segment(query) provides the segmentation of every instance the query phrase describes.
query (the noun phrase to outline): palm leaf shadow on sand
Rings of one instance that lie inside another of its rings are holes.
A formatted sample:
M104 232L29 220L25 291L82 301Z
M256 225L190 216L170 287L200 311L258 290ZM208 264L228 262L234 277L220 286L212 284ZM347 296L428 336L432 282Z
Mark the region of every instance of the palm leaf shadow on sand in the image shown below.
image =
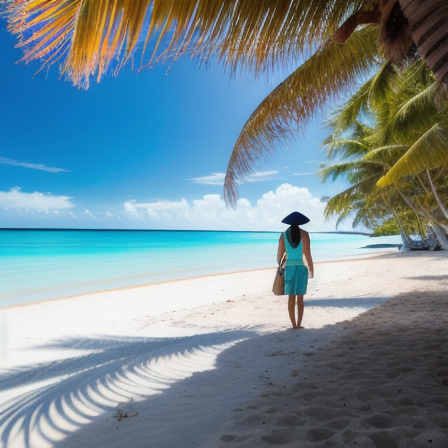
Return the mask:
M407 278L412 280L416 280L421 281L419 280L428 281L444 281L448 280L448 275L421 275L423 276L419 276L407 277Z
M278 347L284 350L283 338L290 339L289 330L256 337L257 327L252 329L210 333L178 338L150 338L122 337L74 338L56 341L36 349L73 351L74 357L12 370L0 376L0 391L23 388L24 392L7 403L3 403L0 426L0 441L6 446L18 431L22 434L22 447L36 446L36 438L42 440L44 446L73 446L67 441L81 429L90 435L90 428L100 424L99 418L106 413L117 418L117 406L126 405L133 399L149 400L160 412L173 395L179 394L184 387L181 382L198 380L201 384L194 383L204 395L209 394L203 376L193 375L202 372L209 378L213 374L213 382L219 383L229 373L228 368L211 371L217 358L226 366L233 362L242 363L244 373L239 372L238 376L244 375L251 378L247 383L255 387L257 372L249 366L259 357L279 358L273 355L288 355L290 351L276 351L265 353L273 340L280 340ZM370 297L344 298L339 297L328 299L311 299L306 305L320 308L349 307L369 308L385 301L385 297ZM324 339L319 328L307 330L299 335L300 343L291 355L296 361L311 356ZM242 349L251 353L250 358L239 361ZM76 350L81 351L81 355L76 357ZM338 326L331 325L336 332ZM269 369L275 368L276 362Z
M2 404L0 426L1 442L6 448L17 433L21 434L21 446L27 447L31 445L30 436L32 431L38 431L38 435L45 444L54 443L86 425L105 412L116 409L117 404L127 402L135 398L159 394L176 382L184 379L195 373L212 369L217 356L222 350L252 335L251 331L240 330L196 335L190 337L166 338L104 337L60 340L40 348L46 349L87 350L93 352L76 357L15 369L0 376L0 391L21 387L25 388L22 394ZM32 392L27 391L28 387L33 387Z
M360 297L346 298L336 297L331 298L321 299L311 299L306 301L306 306L326 307L347 308L365 308L366 310L379 305L386 301L391 297L366 297L364 298Z

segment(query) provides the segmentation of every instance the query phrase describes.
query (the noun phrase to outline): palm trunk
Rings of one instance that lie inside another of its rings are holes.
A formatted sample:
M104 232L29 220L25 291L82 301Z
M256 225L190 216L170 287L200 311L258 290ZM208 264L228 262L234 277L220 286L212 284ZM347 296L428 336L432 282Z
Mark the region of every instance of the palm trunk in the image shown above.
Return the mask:
M415 246L414 242L406 231L404 226L401 221L397 212L393 209L392 212L397 222L400 229L400 233L403 243L403 249L407 250L411 250L415 248Z
M442 212L447 219L448 219L448 211L444 206L438 194L434 184L431 177L430 172L431 171L427 170L427 173L431 187L432 191L437 202Z
M415 243L407 232L404 225L401 220L398 213L397 212L394 207L392 207L388 200L386 198L383 192L384 191L381 191L381 195L384 202L390 209L396 220L398 224L400 230L400 234L403 242L403 250L410 250L415 249Z
M428 225L428 235L429 247L430 251L436 251L441 249L441 246L434 230L431 225Z
M433 242L428 241L426 245L430 250L434 250L437 242L443 250L448 250L448 236L444 229L441 226L426 210L422 209L421 212L425 217L428 223L426 226L430 228L433 235L437 241ZM415 214L419 217L419 214L412 203L412 201L408 198L397 188L397 190L405 201L411 207ZM437 193L435 189L428 170L428 175L433 191L437 199ZM441 205L443 210L447 211L443 208L443 204L439 203L439 207ZM420 217L419 219L418 217L420 225L421 225Z
M431 228L435 235L441 248L444 250L448 250L448 235L440 225L436 223L431 223Z
M448 25L448 2L445 0L398 0L404 15L408 21L411 36L422 58L433 72L435 76L444 86L448 91L448 39L446 39L446 32Z
M418 247L421 248L429 248L428 241L424 242L425 238L427 232L423 230L423 226L421 220L420 215L412 202L407 196L403 194L399 188L395 185L395 187L397 191L414 213L416 217L419 232L422 239L422 244ZM417 247L416 243L414 246Z

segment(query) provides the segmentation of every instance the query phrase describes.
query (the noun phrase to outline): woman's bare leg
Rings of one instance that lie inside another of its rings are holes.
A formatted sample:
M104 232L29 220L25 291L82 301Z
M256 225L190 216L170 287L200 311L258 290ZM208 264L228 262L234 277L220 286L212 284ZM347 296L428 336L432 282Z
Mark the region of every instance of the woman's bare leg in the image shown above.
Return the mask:
M298 313L297 324L297 328L303 328L301 325L303 317L304 311L304 296L302 295L297 295L297 303Z
M296 296L294 295L289 295L288 304L288 309L289 315L292 325L294 329L298 328L296 321L295 314L295 300Z

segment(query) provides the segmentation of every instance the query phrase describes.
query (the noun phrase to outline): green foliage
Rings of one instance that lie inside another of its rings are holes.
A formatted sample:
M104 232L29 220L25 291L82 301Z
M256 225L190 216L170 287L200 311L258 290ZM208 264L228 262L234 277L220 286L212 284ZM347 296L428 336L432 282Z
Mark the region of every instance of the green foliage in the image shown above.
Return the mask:
M374 230L374 232L370 235L373 237L384 236L388 236L400 234L400 229L397 222L394 218L390 218L392 219L387 220L382 224Z
M411 234L426 236L426 225L444 223L448 218L446 208L442 205L448 203L447 171L448 165L448 96L422 62L417 62L400 69L387 62L374 77L365 83L345 105L338 110L327 123L333 133L323 141L329 159L338 158L343 161L323 168L318 172L323 181L344 176L351 186L328 201L325 213L326 217L337 216L340 221L352 216L354 226L362 224L379 235L400 233L412 245Z
M379 29L375 26L366 26L353 34L345 44L341 45L329 40L320 46L315 53L267 96L251 115L245 124L233 150L227 170L224 188L224 197L228 203L235 204L238 194L237 187L240 179L251 170L256 161L274 151L279 140L288 141L297 131L304 132L308 121L332 99L353 89L359 76L366 76L378 63L378 51L376 42Z

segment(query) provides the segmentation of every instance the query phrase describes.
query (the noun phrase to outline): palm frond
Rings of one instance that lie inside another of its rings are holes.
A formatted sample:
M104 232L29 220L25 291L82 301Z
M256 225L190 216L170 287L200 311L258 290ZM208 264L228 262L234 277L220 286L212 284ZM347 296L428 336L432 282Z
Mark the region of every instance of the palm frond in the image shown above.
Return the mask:
M337 136L347 131L356 123L371 121L371 111L375 108L375 104L384 100L384 96L387 94L391 80L396 73L396 67L388 61L379 68L377 72L354 93L345 104L335 110L327 121L326 126L332 129L332 133Z
M434 103L434 97L438 90L443 88L435 80L434 83L414 95L406 101L401 101L397 109L393 113L390 123L393 132L398 134L403 137L410 133L414 130L432 126L438 117L437 109Z
M376 43L377 27L367 26L353 34L347 42L343 45L328 41L310 58L267 96L251 115L241 131L234 148L228 165L224 188L224 197L227 203L235 205L238 195L237 184L240 178L251 172L256 161L275 151L278 140L287 141L295 132L304 131L309 119L331 99L355 86L357 77L365 75L379 62Z
M385 165L390 165L394 163L408 150L409 150L409 146L405 145L388 145L373 149L364 156L363 160L368 161L376 161L380 162Z
M361 224L365 227L369 229L373 230L380 225L384 221L384 217L380 216L375 211L375 207L373 207L371 203L363 203L357 210L353 218L352 227L355 228Z
M334 216L343 215L344 219L354 211L355 205L354 205L357 200L363 200L363 197L359 197L355 196L355 186L352 186L332 197L327 203L326 207L324 211L324 215L325 219L329 219Z
M348 130L357 121L361 113L369 113L367 108L368 104L369 93L372 85L372 79L370 79L365 83L354 93L343 107L338 108L333 112L329 116L325 123L325 126L331 129L333 135L338 136Z
M139 49L143 56L148 53L150 61L141 61L143 66L157 59L169 58L174 59L184 54L198 55L203 58L216 57L233 70L238 67L246 67L259 72L290 61L329 38L348 14L362 7L362 0L345 0L325 2L312 2L308 0L284 0L273 2L269 0L230 0L224 1L206 0L10 0L7 15L10 30L19 37L19 45L25 48L24 61L40 60L43 66L48 66L62 60L61 72L67 75L77 86L88 87L90 76L96 75L99 80L103 74L111 70L118 71Z
M384 203L380 195L376 194L368 197L360 191L363 189L360 185L352 185L343 191L332 197L327 203L324 213L325 220L335 216L341 216L341 222L356 211L363 210L365 214L370 209L372 213L375 208L372 203Z
M318 171L317 174L323 182L325 182L330 179L334 181L339 177L344 175L347 176L361 170L366 171L367 170L363 170L369 162L361 162L359 160L353 161L340 163L323 168Z
M393 83L397 77L398 71L397 66L389 61L384 63L378 72L374 74L372 81L371 88L369 92L369 106L372 110L376 111L381 105L386 98L387 101L389 97L393 90Z
M370 146L360 138L359 140L354 139L355 135L353 135L353 138L336 138L333 134L321 144L328 148L327 155L328 159L333 159L337 157L346 158L360 157L370 151Z
M378 187L382 188L400 180L400 178L426 170L441 166L448 167L448 147L446 142L448 141L448 129L437 123L421 136L384 176L377 183Z

